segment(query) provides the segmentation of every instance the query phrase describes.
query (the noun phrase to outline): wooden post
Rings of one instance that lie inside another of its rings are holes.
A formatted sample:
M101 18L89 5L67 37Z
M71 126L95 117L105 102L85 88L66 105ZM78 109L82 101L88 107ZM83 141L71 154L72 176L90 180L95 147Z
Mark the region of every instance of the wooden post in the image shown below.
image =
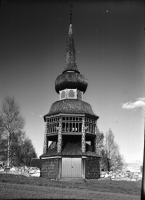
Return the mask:
M82 118L82 153L85 153L86 151L86 144L85 131L85 118Z
M95 130L95 134L96 136L94 142L95 149L95 153L98 154L99 153L98 150L97 139L98 129L97 125L97 121L96 120Z
M61 153L62 149L62 121L60 117L59 119L59 123L58 136L57 149L57 153Z

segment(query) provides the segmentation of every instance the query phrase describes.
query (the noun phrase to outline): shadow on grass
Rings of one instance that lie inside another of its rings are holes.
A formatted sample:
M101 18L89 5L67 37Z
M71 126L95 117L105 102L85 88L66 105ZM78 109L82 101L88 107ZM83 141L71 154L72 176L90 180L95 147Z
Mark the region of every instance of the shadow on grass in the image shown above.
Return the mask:
M61 198L66 199L70 198L81 199L90 199L89 193L91 195L91 199L97 199L98 200L98 195L100 195L100 199L114 200L119 199L132 199L139 200L141 184L141 181L134 182L126 181L99 180L95 180L79 181L74 180L66 181L56 181L52 180L52 181L48 179L39 177L26 177L19 175L0 175L0 182L1 190L3 187L2 193L2 197L0 193L0 198L8 198L13 196L18 199L19 194L23 198ZM4 187L1 186L3 185Z

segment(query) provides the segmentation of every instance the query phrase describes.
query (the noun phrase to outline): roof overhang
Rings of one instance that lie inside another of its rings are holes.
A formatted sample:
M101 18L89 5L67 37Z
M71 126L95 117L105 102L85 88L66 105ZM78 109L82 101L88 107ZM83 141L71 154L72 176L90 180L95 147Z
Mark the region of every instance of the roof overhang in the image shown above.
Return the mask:
M53 117L68 116L85 117L91 118L97 120L99 119L99 116L95 115L93 115L85 113L78 113L80 114L76 113L57 113L53 115L51 115L47 114L43 116L45 123L46 121L46 119L53 118Z

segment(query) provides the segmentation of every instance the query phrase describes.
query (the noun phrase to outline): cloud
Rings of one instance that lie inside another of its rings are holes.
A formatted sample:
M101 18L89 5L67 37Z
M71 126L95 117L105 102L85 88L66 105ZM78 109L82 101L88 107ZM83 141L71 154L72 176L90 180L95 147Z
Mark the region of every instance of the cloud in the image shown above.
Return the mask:
M138 98L137 101L133 102L129 102L122 104L122 108L125 109L133 109L139 107L145 107L145 98Z
M38 116L41 118L44 116L40 115Z

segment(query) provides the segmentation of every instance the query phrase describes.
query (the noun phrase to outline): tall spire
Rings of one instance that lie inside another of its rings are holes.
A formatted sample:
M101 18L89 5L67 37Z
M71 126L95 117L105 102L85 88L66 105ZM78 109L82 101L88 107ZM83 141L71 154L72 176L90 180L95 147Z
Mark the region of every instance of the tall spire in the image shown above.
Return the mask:
M76 60L75 49L73 34L72 29L72 7L73 7L71 3L70 6L70 22L68 36L66 48L66 54L65 65L64 72L67 71L76 71L78 72Z
M70 24L72 24L72 8L73 8L72 4L70 4Z
M78 71L77 66L75 52L75 48L73 35L72 30L72 6L70 3L70 22L68 36L66 48L66 53L65 66L63 72L56 78L55 85L55 89L58 94L59 94L60 91L68 89L77 89L77 91L85 93L88 84L86 78Z

